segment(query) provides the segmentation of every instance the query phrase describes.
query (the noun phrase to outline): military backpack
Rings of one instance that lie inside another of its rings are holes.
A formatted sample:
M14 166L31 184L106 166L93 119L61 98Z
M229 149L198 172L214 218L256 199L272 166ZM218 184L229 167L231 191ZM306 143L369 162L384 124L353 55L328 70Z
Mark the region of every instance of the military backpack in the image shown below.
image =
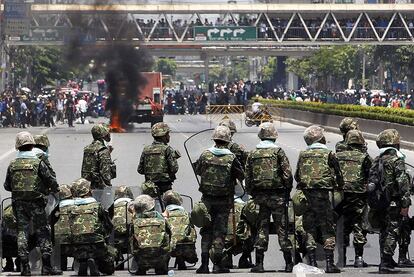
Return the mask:
M73 243L78 244L86 244L104 242L104 236L103 227L100 221L99 216L99 211L100 205L97 201L87 204L78 205L74 206L71 210L71 232L73 236Z
M54 230L55 240L57 244L71 244L72 242L71 219L71 211L74 207L74 200L62 200L59 209L59 218L55 225L54 226ZM64 207L62 204L65 203Z
M369 176L368 193L368 204L371 209L378 210L383 210L390 206L391 199L391 193L386 181L384 172L385 170L385 164L386 162L383 157L379 156L374 160L370 170Z
M164 144L153 144L145 147L143 151L144 159L144 167L146 179L155 182L166 182L170 181L169 169L166 157L166 151L169 146Z
M128 227L127 227L132 221L132 213L128 211L128 204L129 202L125 200L126 201L118 201L120 202L115 201L114 207L114 211L113 224L114 228L115 236L122 236L127 235Z
M363 165L366 158L368 154L358 151L344 151L336 154L339 163L343 178L344 182L344 191L358 193L364 193L366 190L366 186L364 178Z
M42 188L41 184L42 184L40 177L38 176L38 172L41 160L36 158L32 159L26 159L18 158L13 161L10 165L10 169L12 178L11 183L12 192L13 196L22 200L32 200L35 196L40 197L46 193Z
M171 239L171 246L174 251L177 244L194 244L196 241L196 233L194 228L190 222L190 218L188 213L184 210L179 209L169 210L169 215L166 221L170 224L172 234Z
M83 160L82 164L81 177L89 181L95 186L101 184L101 178L99 174L99 152L105 149L106 147L98 141L94 141L93 143L89 145L84 148L84 153Z
M323 149L313 149L311 150L305 150L300 153L300 157L301 163L299 164L300 186L301 189L332 189L334 184L333 173L329 165L329 156L331 151Z
M169 236L166 231L166 222L164 218L157 212L149 212L154 214L154 216L146 217L148 216L142 217L139 215L133 219L133 226L134 248L135 254L139 254L141 252L153 252L157 253L161 250L168 252L170 245L170 240Z
M247 173L253 176L252 181L249 185L252 191L257 190L279 189L283 188L283 184L281 180L281 174L279 168L279 164L278 153L281 148L267 148L265 149L257 149L253 151L250 155L251 165L251 172Z

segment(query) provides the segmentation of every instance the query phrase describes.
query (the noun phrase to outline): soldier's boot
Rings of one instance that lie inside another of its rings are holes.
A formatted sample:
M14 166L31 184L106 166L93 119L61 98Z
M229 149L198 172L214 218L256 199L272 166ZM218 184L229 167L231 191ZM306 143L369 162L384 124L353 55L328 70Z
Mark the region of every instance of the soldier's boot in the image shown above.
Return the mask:
M15 260L15 262L16 272L20 272L21 270L21 264L20 259L18 256Z
M42 255L42 264L41 275L62 275L62 271L52 267L51 262L51 255Z
M394 273L393 269L394 269L393 263L392 260L392 256L387 254L383 254L381 258L381 262L379 266L379 273L381 274L385 274Z
M264 273L264 264L263 266L264 260L264 250L262 250L256 249L256 263L254 267L249 270L253 273Z
M87 273L88 267L87 260L79 260L79 263L78 276L85 276L89 275Z
M340 273L341 271L334 263L334 255L333 250L325 250L326 260L326 273Z
M231 253L224 253L223 262L222 260L223 266L225 266L226 268L233 269L233 258Z
M283 251L283 255L285 262L285 272L290 273L292 272L294 264L292 258L292 256L291 251Z
M146 271L147 271L145 268L139 267L138 268L134 274L135 275L141 276L146 275Z
M414 263L409 259L407 258L408 248L409 247L404 246L400 246L398 262L398 267L403 268L409 268L414 267Z
M243 252L239 260L238 264L238 268L252 268L254 266L251 261L252 260L250 252Z
M14 267L13 258L11 257L7 257L6 260L6 264L4 268L3 267L3 272L12 272L14 271Z
M20 257L21 269L21 276L31 276L31 274L29 262L28 257Z
M363 245L355 245L355 259L354 266L355 268L359 268L368 267L368 265L363 259L363 254L364 250Z
M303 261L303 260L300 253L298 253L300 252L296 250L295 253L295 259L294 263L296 264L304 262Z
M215 259L213 267L213 273L216 274L226 273L230 273L230 269L226 267L225 262L225 256L217 261Z
M210 273L209 268L209 253L202 253L201 256L201 262L202 262L200 266L196 271L197 274L206 274Z
M176 261L175 261L177 265L177 269L180 270L186 270L187 268L184 258L181 256L177 257L176 256Z
M163 265L155 268L155 274L158 275L167 275L168 273L168 264L166 261Z
M63 271L67 271L67 257L65 256L61 256L60 263L62 272Z
M100 273L95 262L95 260L90 258L90 259L87 260L87 265L89 269L90 273L90 276L100 276Z
M318 265L316 259L316 255L315 250L310 250L312 251L308 251L307 256L308 254L309 265L313 266L314 267L318 267Z
M347 261L347 246L344 246L343 249L343 267L346 267Z

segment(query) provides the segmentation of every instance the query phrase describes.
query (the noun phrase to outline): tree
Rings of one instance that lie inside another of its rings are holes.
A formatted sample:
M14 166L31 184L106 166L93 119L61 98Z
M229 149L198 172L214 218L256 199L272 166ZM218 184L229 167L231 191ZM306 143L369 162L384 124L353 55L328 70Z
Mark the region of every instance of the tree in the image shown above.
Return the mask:
M277 58L275 57L270 57L268 60L267 64L263 67L261 74L264 81L272 81L277 73Z
M156 63L156 71L160 72L163 74L168 75L175 76L177 68L177 65L175 60L167 58L159 58Z

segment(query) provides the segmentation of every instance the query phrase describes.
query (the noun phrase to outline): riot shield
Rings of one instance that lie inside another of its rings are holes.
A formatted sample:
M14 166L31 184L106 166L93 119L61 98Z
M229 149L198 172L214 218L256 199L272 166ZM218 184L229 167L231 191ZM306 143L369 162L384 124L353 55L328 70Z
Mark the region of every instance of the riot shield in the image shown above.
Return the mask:
M106 187L102 189L96 189L92 190L92 197L94 198L99 202L100 202L105 211L109 212L111 215L111 208L113 211L114 198L114 194L115 188L113 187Z

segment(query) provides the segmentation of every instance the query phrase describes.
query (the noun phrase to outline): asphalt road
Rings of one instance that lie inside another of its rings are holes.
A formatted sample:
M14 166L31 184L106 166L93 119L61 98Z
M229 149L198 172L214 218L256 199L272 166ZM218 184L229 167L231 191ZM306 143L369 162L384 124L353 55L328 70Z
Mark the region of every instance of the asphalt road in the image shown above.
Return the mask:
M83 151L83 147L92 141L90 133L91 125L77 125L73 128L69 128L65 125L59 125L54 128L35 127L27 129L35 134L47 133L51 142L50 153L50 161L56 172L60 184L69 183L80 176ZM112 144L114 148L112 155L117 165L117 178L112 181L114 186L123 184L133 187L134 193L139 194L138 185L142 183L145 178L137 173L137 167L140 155L144 146L152 142L149 124L135 125L133 130L127 133L117 134L112 134ZM197 181L192 170L183 145L184 141L196 132L213 127L216 123L207 121L205 116L166 116L165 120L170 126L172 130L171 139L171 145L180 151L182 156L179 160L180 167L174 187L179 192L191 196L194 201L198 201L201 196L198 191ZM276 122L279 133L278 144L284 149L294 171L299 151L305 148L303 137L304 127L290 124ZM8 164L15 157L14 144L15 134L22 130L15 128L0 129L0 180L4 180ZM278 245L276 236L271 236L270 246L265 258L265 268L270 271L266 275L273 275L284 267L283 259ZM239 129L235 136L234 140L248 149L253 149L258 142L256 126L249 128L242 125L240 120L235 120ZM205 149L212 145L210 130L195 137L187 143L190 156L194 159ZM365 259L371 266L379 263L378 235L369 235L365 253ZM361 270L347 267L341 275L375 275L377 270L376 266ZM336 142L342 139L338 134L326 133L328 147L333 149ZM368 141L369 153L374 157L379 153L374 141ZM403 150L407 157L407 162L414 165L414 152ZM348 248L348 264L352 264L354 256L352 248ZM178 276L192 275L195 270L188 270L184 272L174 272ZM2 199L11 196L0 185L0 195ZM235 270L238 276L247 275L248 270ZM400 274L410 274L408 270L403 270ZM117 275L127 275L127 272L117 272ZM95 120L95 122L105 122L104 118ZM237 264L238 256L233 261ZM325 265L321 261L320 266Z

